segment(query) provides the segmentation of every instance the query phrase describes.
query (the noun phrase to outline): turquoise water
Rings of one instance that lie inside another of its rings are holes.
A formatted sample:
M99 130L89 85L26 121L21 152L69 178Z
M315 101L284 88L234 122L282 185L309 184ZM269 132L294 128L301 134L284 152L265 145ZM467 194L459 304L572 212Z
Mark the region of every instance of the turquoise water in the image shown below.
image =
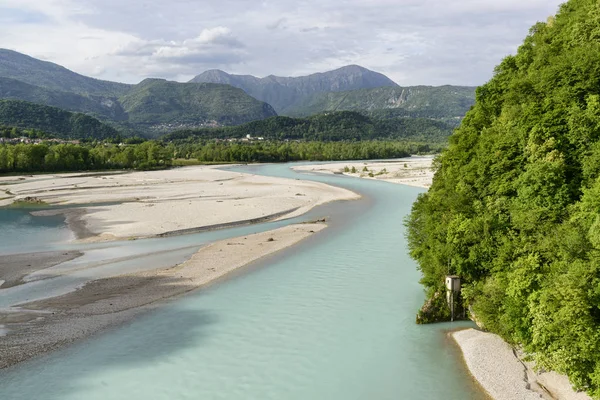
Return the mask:
M34 209L24 209L0 208L0 254L22 252L39 248L44 248L52 243L67 240L73 236L64 222L64 218L59 216L47 217L34 217L29 213Z
M125 325L68 348L0 372L0 399L6 399L322 399L484 399L467 375L453 346L448 341L444 331L460 326L456 324L418 326L414 324L415 311L422 304L423 296L414 262L407 255L402 221L420 190L403 186L341 177L313 175L308 178L337 184L361 192L366 198L353 202L333 203L314 211L312 215L330 215L330 228L279 254L263 259L232 278L168 304ZM245 167L245 171L298 178L285 164L257 167Z

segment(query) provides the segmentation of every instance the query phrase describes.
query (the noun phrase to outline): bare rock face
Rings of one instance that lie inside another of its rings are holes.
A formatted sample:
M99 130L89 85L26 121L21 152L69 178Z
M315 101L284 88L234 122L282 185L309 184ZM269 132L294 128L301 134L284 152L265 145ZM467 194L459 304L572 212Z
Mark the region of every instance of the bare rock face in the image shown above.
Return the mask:
M416 321L417 324L425 324L450 321L451 317L449 308L444 295L439 291L434 293L434 295L427 300L417 314Z

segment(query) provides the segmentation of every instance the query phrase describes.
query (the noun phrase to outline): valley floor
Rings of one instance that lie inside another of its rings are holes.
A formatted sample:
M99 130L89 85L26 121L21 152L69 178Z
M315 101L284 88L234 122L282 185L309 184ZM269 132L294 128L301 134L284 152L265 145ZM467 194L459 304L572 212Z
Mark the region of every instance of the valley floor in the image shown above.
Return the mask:
M130 320L133 316L166 300L206 285L254 261L293 245L323 230L327 224L315 223L289 225L269 231L215 242L202 248L185 262L164 268L126 273L119 269L96 273L110 263L128 262L132 257L105 261L79 262L85 251L10 254L10 249L5 249L0 268L0 291L7 295L0 311L0 369L90 335L102 329ZM215 166L197 166L162 171L115 173L98 173L0 177L0 191L6 193L0 206L20 201L37 204L61 205L67 208L33 213L38 215L63 214L79 242L113 242L117 240L173 235L293 217L304 213L316 206L333 201L359 199L359 195L348 190L316 182L269 177L220 170ZM40 293L39 284L50 286L58 280L66 283L59 296ZM14 294L21 300L22 289L36 300L11 302L5 300ZM83 277L85 281L80 286L72 286L67 281ZM160 250L154 250L153 256L161 257Z
M220 170L215 167L200 166L153 172L66 174L0 178L0 193L7 193L0 206L27 198L51 204L86 206L64 212L79 241L92 242L175 234L206 228L297 216L325 202L356 199L361 196L347 190L314 182L267 177ZM91 280L79 289L60 296L23 303L0 312L0 347L0 368L6 367L124 322L162 302L213 282L254 261L300 242L326 228L324 223L290 225L274 230L216 242L202 248L188 260L176 266ZM566 378L552 373L536 374L516 356L514 350L495 335L471 329L452 334L462 351L469 370L487 392L496 400L510 399L549 398L572 400L589 399L583 394L573 392ZM413 157L397 160L321 164L293 167L299 171L334 173L426 188L431 185L433 157ZM80 257L81 252L4 255L0 271L0 290L26 284L26 275L49 272L60 263Z

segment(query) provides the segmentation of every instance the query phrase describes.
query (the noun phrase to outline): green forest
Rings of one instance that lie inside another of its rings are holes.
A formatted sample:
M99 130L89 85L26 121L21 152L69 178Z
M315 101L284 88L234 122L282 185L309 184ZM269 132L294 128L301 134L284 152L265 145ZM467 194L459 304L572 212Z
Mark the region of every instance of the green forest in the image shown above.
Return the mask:
M0 173L31 172L53 172L122 169L146 169L165 168L171 166L173 159L173 150L153 141L147 141L141 144L121 146L115 144L101 143L81 145L68 143L12 144L0 144Z
M596 398L600 398L600 7L596 0L570 0L562 6L556 16L534 26L516 54L505 58L495 70L493 78L476 91L476 104L450 139L449 146L436 161L436 172L431 189L420 196L406 222L411 256L418 262L423 275L422 281L432 297L443 290L443 278L448 273L460 275L465 285L463 297L474 318L487 329L498 334L511 343L522 347L541 368L567 374L575 388L587 391Z
M426 144L389 141L341 142L286 142L278 141L247 143L239 143L217 142L212 141L207 143L188 144L182 143L175 146L178 158L193 159L203 162L278 162L301 161L326 161L376 159L408 157L412 154L432 152L432 148Z
M46 142L36 143L0 144L0 173L77 171L117 169L148 169L169 168L178 158L198 163L237 162L248 163L259 162L320 161L373 159L407 157L411 154L431 152L432 148L426 144L386 141L352 142L282 142L278 141L254 143L211 142L190 144L186 143L175 144L152 141L144 141L140 143L120 145L107 142L96 142L80 144Z
M229 127L182 130L171 133L162 137L163 140L178 140L192 138L210 139L215 138L242 138L248 135L276 140L336 141L349 140L402 140L425 141L431 143L444 143L452 132L453 127L441 121L422 118L392 118L380 119L367 116L357 112L342 111L322 114L304 118L294 118L279 116L251 122L242 125Z

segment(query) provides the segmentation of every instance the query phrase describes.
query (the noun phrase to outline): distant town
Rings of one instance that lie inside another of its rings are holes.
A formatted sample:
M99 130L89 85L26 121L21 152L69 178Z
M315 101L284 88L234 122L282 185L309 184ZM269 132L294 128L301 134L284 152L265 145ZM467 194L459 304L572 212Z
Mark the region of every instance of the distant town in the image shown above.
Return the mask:
M39 144L43 143L66 144L80 144L80 140L70 140L56 139L54 138L50 139L30 138L26 137L12 138L6 138L0 137L0 144L17 144L21 143L26 144Z

